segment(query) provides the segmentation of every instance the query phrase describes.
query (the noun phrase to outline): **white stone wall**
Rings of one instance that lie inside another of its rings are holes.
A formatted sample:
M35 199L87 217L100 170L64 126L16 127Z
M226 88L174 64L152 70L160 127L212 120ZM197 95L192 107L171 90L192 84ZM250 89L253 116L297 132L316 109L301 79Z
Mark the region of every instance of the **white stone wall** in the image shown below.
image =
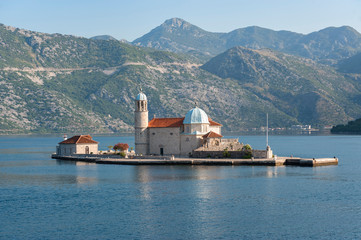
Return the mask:
M59 144L58 148L57 149L57 154L60 155L71 155L76 153L76 145L74 144Z
M149 120L148 117L147 101L136 101L136 105L135 118L135 151L137 154L141 154L145 155L149 154L149 147L148 128L147 130Z
M98 154L98 144L92 143L88 143L86 144L76 144L76 154L89 154L93 153L94 154ZM88 153L87 151L87 146L89 149Z
M196 149L201 146L203 142L202 135L181 135L181 155L183 156L187 156L195 149Z
M159 149L163 148L163 154L166 155L179 155L180 153L180 129L181 128L178 127L174 128L149 128L149 153L159 155L161 150Z
M148 138L149 134L149 130L146 128L135 128L135 150L136 154L140 154L145 155L149 154L149 142Z
M192 123L194 124L185 124L184 127L185 127L184 130L185 133L192 133L196 131L201 132L205 134L209 132L211 130L209 130L210 128L209 124L196 124Z
M59 144L59 146L57 148L57 154L59 155L63 155L82 154L86 154L86 147L90 148L89 149L89 155L92 151L94 155L98 153L98 144L92 143L88 143L90 144Z
M147 128L148 126L148 111L135 111L135 128Z
M209 126L209 131L207 132L212 131L221 135L221 126Z

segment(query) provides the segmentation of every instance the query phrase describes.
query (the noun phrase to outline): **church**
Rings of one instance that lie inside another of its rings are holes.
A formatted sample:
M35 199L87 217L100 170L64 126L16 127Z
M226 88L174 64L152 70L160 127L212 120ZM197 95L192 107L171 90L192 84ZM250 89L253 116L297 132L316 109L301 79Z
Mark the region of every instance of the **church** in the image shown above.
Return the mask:
M216 144L220 142L222 137L221 132L221 124L211 120L204 111L197 106L189 111L184 117L178 118L154 118L149 121L148 116L148 104L146 95L141 91L137 96L135 102L135 150L136 154L149 155L168 155L189 156L196 149L208 142L213 142Z

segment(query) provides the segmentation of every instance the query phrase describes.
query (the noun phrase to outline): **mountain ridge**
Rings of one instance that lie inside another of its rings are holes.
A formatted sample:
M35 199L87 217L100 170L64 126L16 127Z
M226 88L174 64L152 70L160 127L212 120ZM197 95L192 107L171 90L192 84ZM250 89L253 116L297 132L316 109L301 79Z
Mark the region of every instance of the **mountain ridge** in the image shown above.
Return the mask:
M340 60L344 58L350 57L361 50L361 34L351 27L347 26L335 27L330 27L307 34L301 34L285 30L277 31L265 28L255 26L236 29L227 33L219 33L209 32L178 18L173 18L167 20L162 24L141 37L134 40L132 44L139 46L155 48L154 49L171 51L177 53L195 51L200 52L207 56L212 57L221 53L232 47L239 46L255 49L269 48L291 54L309 58L327 64L335 64ZM334 55L328 55L331 51Z

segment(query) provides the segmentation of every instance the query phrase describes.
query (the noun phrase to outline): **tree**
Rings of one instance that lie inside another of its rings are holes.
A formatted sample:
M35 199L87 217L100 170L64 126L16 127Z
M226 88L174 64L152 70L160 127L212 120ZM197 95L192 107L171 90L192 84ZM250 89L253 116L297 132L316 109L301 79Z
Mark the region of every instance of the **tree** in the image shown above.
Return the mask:
M108 145L108 152L110 152L110 150L114 147L110 145L109 147Z
M127 151L125 150L129 149L129 145L126 143L119 143L115 144L113 148L115 151L116 152L118 150L123 151Z

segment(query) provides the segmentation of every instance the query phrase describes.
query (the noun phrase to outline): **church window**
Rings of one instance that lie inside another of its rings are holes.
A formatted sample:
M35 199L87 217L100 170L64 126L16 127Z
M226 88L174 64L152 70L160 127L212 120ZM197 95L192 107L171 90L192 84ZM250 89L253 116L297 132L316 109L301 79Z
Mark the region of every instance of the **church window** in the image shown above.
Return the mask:
M155 135L154 131L152 134L153 135Z
M186 138L186 142L189 142L189 138Z
M170 135L173 135L173 133L170 133Z

